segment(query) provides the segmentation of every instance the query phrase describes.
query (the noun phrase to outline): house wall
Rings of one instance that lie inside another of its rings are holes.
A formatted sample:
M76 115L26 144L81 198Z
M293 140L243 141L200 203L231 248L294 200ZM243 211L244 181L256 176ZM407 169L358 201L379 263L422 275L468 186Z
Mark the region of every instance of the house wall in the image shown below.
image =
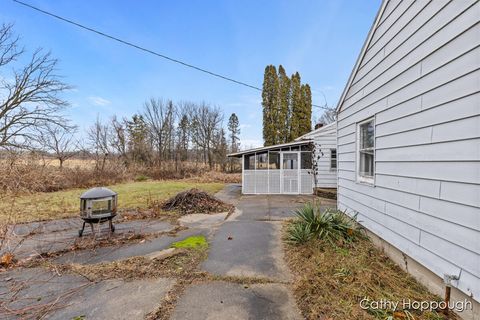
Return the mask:
M321 151L323 154L317 162L318 163L317 188L337 188L337 169L331 167L331 149L336 149L336 127L334 123L322 128L311 132L301 137L304 139L313 139L315 143L317 152Z
M445 0L423 1L395 1L387 2L364 52L359 61L359 66L339 105L338 124L338 209L359 213L358 218L365 227L439 276L450 274L459 276L460 280L453 284L463 292L480 302L480 48L480 2L473 0L449 1ZM356 160L357 122L375 116L375 185L357 183Z

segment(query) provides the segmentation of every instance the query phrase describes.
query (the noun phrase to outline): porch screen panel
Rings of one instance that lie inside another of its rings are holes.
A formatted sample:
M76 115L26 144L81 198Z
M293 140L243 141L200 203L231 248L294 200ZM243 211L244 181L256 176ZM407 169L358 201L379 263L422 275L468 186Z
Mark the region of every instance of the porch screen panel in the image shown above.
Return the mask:
M280 182L281 174L280 176L280 171L279 169L277 170L269 170L269 193L280 193L281 191Z
M268 193L268 171L266 170L256 170L255 176L255 180L256 186L255 193L260 194L264 194Z
M313 175L309 172L312 170L308 170L302 169L300 173L300 178L301 182L300 187L301 188L300 193L305 194L312 194L313 190Z
M255 193L255 170L244 170L243 179L243 192L247 194L251 194Z

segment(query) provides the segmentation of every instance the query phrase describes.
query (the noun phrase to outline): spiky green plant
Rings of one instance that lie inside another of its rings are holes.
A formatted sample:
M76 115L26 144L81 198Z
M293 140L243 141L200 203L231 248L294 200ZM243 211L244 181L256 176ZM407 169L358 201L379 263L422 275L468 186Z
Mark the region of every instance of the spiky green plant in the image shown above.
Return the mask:
M347 241L351 241L358 236L358 226L356 222L356 216L352 217L339 210L328 209L321 212L320 204L306 203L303 207L294 211L296 218L292 223L288 230L287 240L297 244L304 243L314 237L325 241L334 244L340 240Z

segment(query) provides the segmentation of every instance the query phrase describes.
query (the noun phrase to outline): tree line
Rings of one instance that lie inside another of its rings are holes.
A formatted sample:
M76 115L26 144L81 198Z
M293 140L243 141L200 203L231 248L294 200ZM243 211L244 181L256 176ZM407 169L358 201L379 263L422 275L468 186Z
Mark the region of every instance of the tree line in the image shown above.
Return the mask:
M276 66L269 65L265 68L262 92L263 122L263 137L265 146L290 142L296 138L311 131L312 103L311 90L309 84L302 84L300 74L297 72L290 77L288 77L284 68L280 65L277 72Z
M69 104L60 95L71 88L56 73L58 62L50 53L39 48L30 56L20 44L11 24L2 24L0 31L0 150L32 150L47 153L58 159L61 167L66 160L79 154L87 155L95 158L95 168L102 171L107 161L111 159L119 160L126 168L136 163L161 168L167 163L175 165L176 170L180 169L183 163L189 161L206 164L210 169L233 170L233 163L228 161L226 155L230 152L237 152L240 146L239 139L240 129L239 120L235 112L229 117L227 128L224 127L224 115L220 109L205 103L184 102L178 103L168 100L152 98L145 102L141 110L129 118L120 119L115 116L107 120L97 119L84 135L79 134L78 127L73 125L62 113Z
M182 163L187 162L203 163L211 169L219 169L223 171L233 170L233 163L227 161L227 153L232 152L237 152L240 146L239 139L240 129L238 117L234 112L229 117L227 129L222 125L224 117L221 110L208 104L188 102L176 103L170 100L151 98L144 105L141 111L128 118L119 119L115 116L108 121L103 122L99 119L88 129L87 140L88 150L93 153L97 166L103 166L110 156L114 156L120 159L126 167L137 163L163 168L166 163L170 166L173 162L176 170L181 169Z

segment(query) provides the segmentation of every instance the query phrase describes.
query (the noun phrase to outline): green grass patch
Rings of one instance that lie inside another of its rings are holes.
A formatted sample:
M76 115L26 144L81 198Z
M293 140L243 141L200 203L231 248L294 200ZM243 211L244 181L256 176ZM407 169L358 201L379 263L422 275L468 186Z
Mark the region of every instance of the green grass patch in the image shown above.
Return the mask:
M55 219L74 216L78 215L80 202L79 197L86 189L71 189L62 191L45 193L40 192L31 194L14 197L10 195L0 198L0 222L10 221L11 222L24 222ZM199 183L184 181L173 180L171 181L150 181L132 182L113 185L107 187L118 193L118 207L120 210L124 209L147 208L153 202L166 200L179 192L193 188L197 188L212 193L217 192L223 188L224 184L220 183Z
M174 242L171 246L171 247L178 248L204 248L208 247L208 243L206 239L203 235L199 236L192 236L180 241L176 242Z

